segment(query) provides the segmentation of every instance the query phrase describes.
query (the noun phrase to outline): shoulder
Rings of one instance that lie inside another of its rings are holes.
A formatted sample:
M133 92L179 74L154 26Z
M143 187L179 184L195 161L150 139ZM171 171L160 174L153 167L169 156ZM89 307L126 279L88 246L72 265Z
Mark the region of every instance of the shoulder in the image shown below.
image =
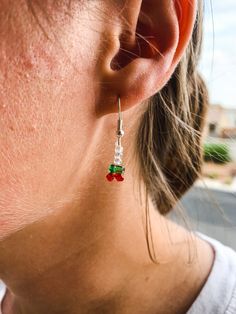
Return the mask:
M231 314L236 313L236 252L231 248L225 245L219 241L199 232L196 232L196 235L211 244L213 248L215 253L215 257L213 266L206 282L199 295L188 312L188 314L210 313L219 314Z
M2 313L2 301L6 293L6 286L3 282L3 281L0 280L0 314Z

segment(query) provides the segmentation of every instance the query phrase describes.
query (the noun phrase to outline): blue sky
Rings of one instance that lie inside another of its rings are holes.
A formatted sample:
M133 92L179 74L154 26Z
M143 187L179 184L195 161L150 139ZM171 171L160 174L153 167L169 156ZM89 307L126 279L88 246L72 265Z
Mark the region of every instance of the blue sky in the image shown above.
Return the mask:
M202 58L200 64L200 70L208 85L210 92L210 98L212 103L224 105L226 107L236 108L236 0L225 0L227 1L217 0L204 0L205 6L204 40ZM213 13L211 7L211 1L212 1ZM213 15L214 23L212 20L212 13Z

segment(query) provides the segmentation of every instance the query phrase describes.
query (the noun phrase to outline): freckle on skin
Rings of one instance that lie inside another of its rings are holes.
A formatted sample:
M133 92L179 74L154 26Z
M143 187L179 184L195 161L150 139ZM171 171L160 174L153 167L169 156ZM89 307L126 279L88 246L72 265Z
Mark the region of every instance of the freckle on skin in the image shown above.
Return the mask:
M36 125L32 124L34 125L30 125L28 129L28 131L32 132L36 130L37 129Z
M33 67L33 63L29 58L27 59L25 58L24 62L23 60L23 65L27 70L31 70Z

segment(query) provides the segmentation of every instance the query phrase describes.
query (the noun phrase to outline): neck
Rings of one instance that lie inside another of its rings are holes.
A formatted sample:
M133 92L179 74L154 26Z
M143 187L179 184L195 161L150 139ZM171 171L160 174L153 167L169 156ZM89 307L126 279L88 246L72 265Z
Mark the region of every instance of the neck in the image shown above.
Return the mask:
M129 309L128 313L135 313L142 303L145 308L139 313L152 313L161 307L160 300L164 301L169 296L166 292L177 278L177 274L181 272L181 283L185 280L189 273L189 269L185 271L188 254L186 232L159 215L150 202L150 218L153 222L152 226L155 246L158 250L159 265L153 264L149 257L142 220L144 208L136 201L137 197L131 193L127 193L127 185L113 185L109 190L109 195L106 195L105 188L96 193L96 203L91 197L91 191L86 191L90 197L86 198L86 208L81 209L81 199L44 220L32 224L10 236L0 243L0 276L9 288L8 301L14 309L14 313L30 314L57 313L124 313ZM90 184L92 190L96 192L96 187ZM126 176L127 184L132 179ZM171 236L172 245L169 236L174 233L174 240Z

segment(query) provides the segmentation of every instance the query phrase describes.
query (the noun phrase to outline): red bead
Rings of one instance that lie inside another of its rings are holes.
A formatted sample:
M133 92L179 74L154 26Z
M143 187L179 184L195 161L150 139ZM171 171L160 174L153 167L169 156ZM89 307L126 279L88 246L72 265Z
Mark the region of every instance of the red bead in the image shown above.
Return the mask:
M123 181L124 179L121 174L117 174L119 173L115 174L114 175L117 181Z
M108 181L113 181L114 177L115 176L111 173L109 173L109 175L108 173L106 177Z

